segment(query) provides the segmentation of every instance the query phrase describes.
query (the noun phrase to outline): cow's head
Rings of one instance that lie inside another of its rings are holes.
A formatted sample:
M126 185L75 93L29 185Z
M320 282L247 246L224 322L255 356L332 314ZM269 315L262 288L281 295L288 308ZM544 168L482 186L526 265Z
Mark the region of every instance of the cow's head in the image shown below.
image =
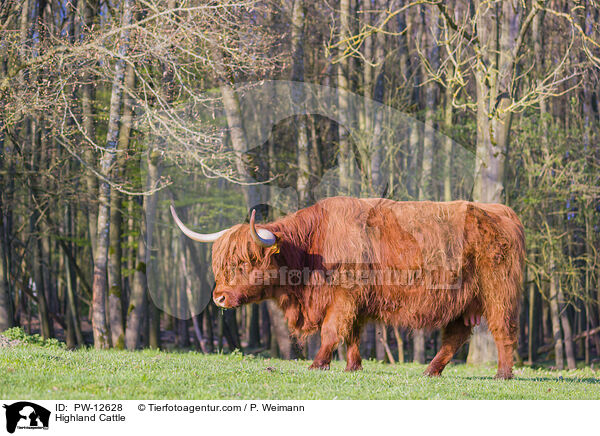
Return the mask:
M214 242L212 253L212 265L216 283L213 293L213 299L216 305L225 308L237 307L243 304L255 302L268 298L272 295L272 286L276 283L278 267L274 254L278 252L278 237L272 232L264 228L257 228L255 224L255 211L252 212L249 224L240 224L216 233L208 234L200 234L189 229L181 222L172 206L171 211L176 223L185 235L196 241L203 242Z

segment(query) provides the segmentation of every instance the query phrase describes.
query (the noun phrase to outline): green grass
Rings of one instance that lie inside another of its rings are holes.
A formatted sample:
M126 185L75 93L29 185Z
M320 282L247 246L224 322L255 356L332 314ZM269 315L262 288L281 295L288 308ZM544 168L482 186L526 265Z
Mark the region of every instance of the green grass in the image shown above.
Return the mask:
M204 355L196 353L170 353L150 350L135 352L110 350L100 351L90 349L68 351L59 347L24 344L14 347L0 349L0 398L7 399L352 399L600 399L600 373L589 369L562 372L524 368L515 368L515 379L510 381L493 380L494 368L453 365L447 367L442 377L433 379L422 375L425 366L414 364L391 365L368 361L364 362L364 371L345 374L343 362L333 362L331 371L308 371L309 361L286 361L233 354L225 355Z

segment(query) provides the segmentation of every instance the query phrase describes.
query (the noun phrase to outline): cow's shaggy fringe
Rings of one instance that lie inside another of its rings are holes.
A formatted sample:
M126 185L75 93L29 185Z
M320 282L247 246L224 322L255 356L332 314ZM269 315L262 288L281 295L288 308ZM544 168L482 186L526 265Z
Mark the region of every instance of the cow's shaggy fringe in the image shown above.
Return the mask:
M284 267L297 270L350 272L440 270L442 278L452 283L440 283L430 277L401 286L383 283L370 283L347 287L302 282L294 286L276 282L268 287L244 286L244 277L236 277L237 305L273 297L282 309L291 329L301 337L321 328L322 347L313 366L318 367L328 366L330 354L339 340L347 340L349 370L361 367L357 343L361 327L366 320L373 319L412 328L443 328L443 346L427 370L430 375L438 375L460 345L468 339L472 325L465 321L484 315L497 344L500 364L498 377L511 377L512 348L516 343L518 315L524 253L524 232L518 217L510 208L497 204L484 204L461 201L444 203L426 202L397 202L385 199L362 199L337 197L326 199L263 227L273 232L277 238L276 247L262 248L252 241L247 223L235 226L213 245L213 267L218 287L232 282L232 269L246 265L247 271Z

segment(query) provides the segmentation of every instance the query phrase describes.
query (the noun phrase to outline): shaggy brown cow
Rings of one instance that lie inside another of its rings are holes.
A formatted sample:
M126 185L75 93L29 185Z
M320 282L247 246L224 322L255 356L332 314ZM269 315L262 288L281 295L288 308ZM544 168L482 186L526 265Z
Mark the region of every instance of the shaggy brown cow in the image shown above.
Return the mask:
M240 224L214 234L203 235L186 228L171 207L175 220L185 234L197 241L213 242L212 264L216 282L213 298L218 307L229 308L273 298L280 306L292 331L299 335L307 335L321 328L321 346L311 368L328 369L333 351L341 339L347 343L347 371L361 369L359 338L362 325L369 319L416 329L442 328L442 347L426 370L426 375L439 376L456 351L470 337L472 326L485 316L498 349L498 378L512 378L512 352L517 340L518 310L524 253L524 229L515 213L507 206L460 201L443 203L429 202L398 202L385 199L363 199L336 197L324 200L274 222L256 227L253 213L249 224Z

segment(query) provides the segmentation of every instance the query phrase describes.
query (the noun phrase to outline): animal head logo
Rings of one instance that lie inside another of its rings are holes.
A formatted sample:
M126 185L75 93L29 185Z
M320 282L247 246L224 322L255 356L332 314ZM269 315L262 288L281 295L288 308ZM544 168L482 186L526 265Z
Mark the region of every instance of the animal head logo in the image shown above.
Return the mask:
M17 428L22 429L47 429L49 425L49 420L51 412L45 408L34 403L28 402L17 402L10 405L4 405L6 416L6 428L9 433L14 433Z

